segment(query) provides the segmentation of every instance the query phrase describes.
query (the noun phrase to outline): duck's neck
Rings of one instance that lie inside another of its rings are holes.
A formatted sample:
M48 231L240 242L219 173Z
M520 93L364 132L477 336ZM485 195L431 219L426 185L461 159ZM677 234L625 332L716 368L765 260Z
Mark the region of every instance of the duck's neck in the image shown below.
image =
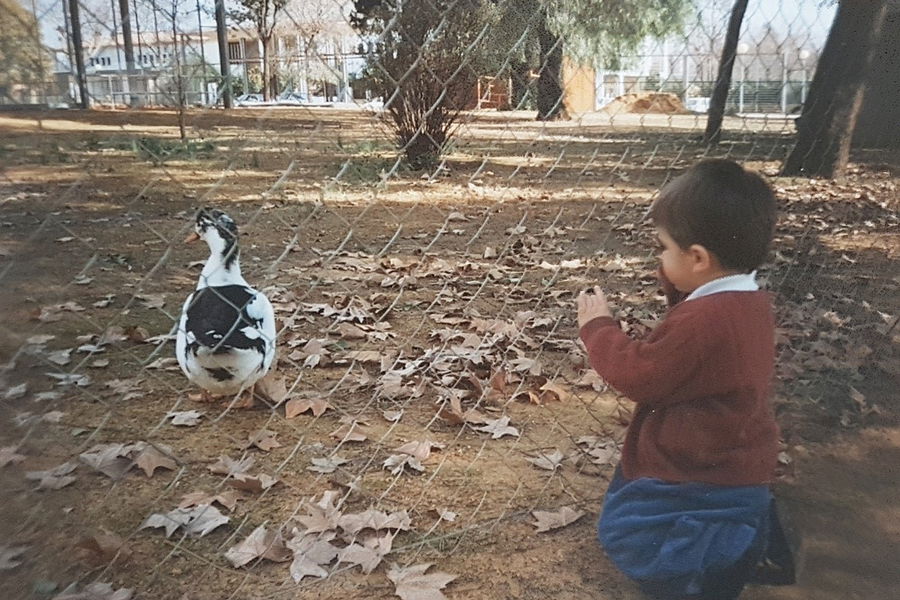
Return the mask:
M241 274L239 259L239 249L236 241L228 244L218 236L208 242L210 249L210 255L203 268L198 283L197 288L222 286L227 285L248 285Z

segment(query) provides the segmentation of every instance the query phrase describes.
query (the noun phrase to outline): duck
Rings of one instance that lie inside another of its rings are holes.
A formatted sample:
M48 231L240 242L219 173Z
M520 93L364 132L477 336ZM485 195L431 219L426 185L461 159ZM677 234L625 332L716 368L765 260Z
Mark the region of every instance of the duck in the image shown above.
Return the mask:
M203 240L209 248L210 254L200 274L196 289L187 298L183 306L176 334L176 357L179 365L189 381L201 388L203 401L212 401L215 397L233 396L238 406L252 406L254 386L271 369L276 353L276 327L273 307L266 295L252 287L241 274L237 223L221 210L205 207L196 214L194 229L185 240L185 244Z

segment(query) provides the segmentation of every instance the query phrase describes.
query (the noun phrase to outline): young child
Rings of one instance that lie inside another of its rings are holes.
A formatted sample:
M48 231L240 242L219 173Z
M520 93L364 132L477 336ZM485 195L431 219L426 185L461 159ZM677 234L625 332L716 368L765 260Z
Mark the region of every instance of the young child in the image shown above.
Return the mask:
M577 302L580 336L588 351L589 363L610 385L637 403L618 467L607 493L598 529L600 542L615 564L653 598L737 599L745 583L751 580L777 525L770 490L777 458L779 433L770 404L774 367L774 320L768 295L754 282L755 269L766 259L776 220L776 202L772 190L761 177L728 160L705 160L691 168L663 189L651 209L661 249L660 279L670 303L682 296L652 333L641 341L630 339L613 318L601 289L579 295Z

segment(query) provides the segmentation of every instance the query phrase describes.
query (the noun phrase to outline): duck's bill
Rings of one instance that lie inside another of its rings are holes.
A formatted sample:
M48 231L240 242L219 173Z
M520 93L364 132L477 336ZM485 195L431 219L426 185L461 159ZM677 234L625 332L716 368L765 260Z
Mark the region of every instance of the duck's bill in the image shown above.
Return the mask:
M196 232L192 232L185 238L184 243L191 243L195 242L200 239L200 237Z

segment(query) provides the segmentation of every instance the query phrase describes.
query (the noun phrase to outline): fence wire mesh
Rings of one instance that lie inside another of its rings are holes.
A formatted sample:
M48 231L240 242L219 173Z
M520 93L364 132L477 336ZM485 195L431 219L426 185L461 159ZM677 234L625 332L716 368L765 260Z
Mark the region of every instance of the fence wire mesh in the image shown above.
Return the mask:
M837 180L778 177L836 9L816 2L749 2L737 51L720 145L701 143L732 2L635 2L624 23L591 3L483 2L479 0L226 2L228 79L222 79L213 2L76 1L84 47L84 87L92 110L74 110L80 99L72 48L72 1L3 2L7 34L22 54L0 77L2 147L0 276L3 313L0 463L3 507L0 589L6 598L179 598L390 597L403 586L436 596L447 580L410 568L427 563L457 578L443 592L452 598L524 597L542 570L541 596L621 598L631 592L593 543L593 525L633 407L591 371L577 336L574 297L595 283L607 290L625 330L643 336L666 311L656 278L655 234L645 215L659 188L702 157L728 157L765 174L777 190L781 214L771 259L758 278L772 292L778 317L778 378L774 400L784 432L783 475L791 478L791 448L879 419L898 375L897 153L858 150L847 176ZM195 288L208 251L181 243L204 205L225 211L238 223L242 275L272 302L277 331L277 365L255 388L254 407L235 394L208 402L178 367L173 346L186 299ZM134 68L126 66L122 7L131 28ZM548 93L540 73L557 68L558 93ZM260 27L238 14L270 9ZM225 84L237 100L235 110L221 110ZM536 112L563 113L564 119L535 120ZM584 23L593 9L610 24ZM271 40L262 45L259 30L271 26Z

